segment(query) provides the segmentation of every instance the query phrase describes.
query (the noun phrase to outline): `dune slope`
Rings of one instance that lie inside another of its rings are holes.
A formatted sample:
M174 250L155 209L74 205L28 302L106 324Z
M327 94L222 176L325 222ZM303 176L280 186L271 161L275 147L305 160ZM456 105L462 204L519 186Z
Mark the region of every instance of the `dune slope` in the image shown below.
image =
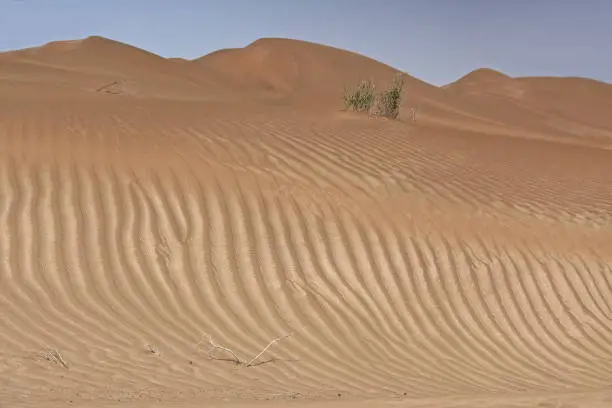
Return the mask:
M51 86L51 99L68 95L72 98L101 95L180 100L210 100L219 101L232 94L222 82L207 80L204 70L194 73L180 61L165 58L120 42L97 36L93 36L78 40L53 42L39 47L34 47L22 50L0 53L0 81L11 81L20 85L31 93L28 97L41 98L46 92L46 88Z
M499 113L519 110L507 124L522 124L524 128L525 122L530 116L534 119L530 127L539 126L539 132L555 134L554 139L562 139L564 134L575 142L591 144L608 148L611 135L612 121L608 112L612 102L612 85L585 78L569 78L535 77L513 78L489 69L478 69L444 87L450 93L457 97L464 97L490 106Z
M423 84L423 98L449 115L412 121L369 120L366 116L311 110L303 100L247 104L163 96L109 95L79 91L48 104L49 96L36 96L36 84L10 80L2 92L20 92L21 98L0 101L0 403L7 406L155 406L239 403L245 404L311 401L321 406L506 407L605 407L612 401L612 278L610 150L486 131L477 100L459 115L456 101L474 99ZM215 70L214 63L196 75L215 77L229 96L241 80L252 85L249 95L261 96L254 79ZM274 78L273 95L298 88L299 79L273 74L275 64L260 66L262 75ZM248 361L273 340L287 335L248 367L234 364L231 354L211 347L210 339ZM328 54L311 45L301 59L324 61ZM360 58L352 54L329 65L353 64ZM80 74L85 62L67 64ZM160 64L203 64L164 60ZM269 57L288 62L288 53ZM535 133L519 121L516 129ZM503 130L503 122L487 125Z

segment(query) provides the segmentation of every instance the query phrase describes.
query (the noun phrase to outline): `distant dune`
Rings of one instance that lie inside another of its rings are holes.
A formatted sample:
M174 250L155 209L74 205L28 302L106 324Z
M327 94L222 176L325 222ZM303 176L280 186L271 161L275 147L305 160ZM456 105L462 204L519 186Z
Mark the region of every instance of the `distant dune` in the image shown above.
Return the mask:
M605 83L585 78L556 78L552 77L512 78L498 72L487 69L479 69L467 75L445 88L462 95L467 95L485 98L498 97L512 99L533 112L539 112L542 117L541 121L548 123L557 122L559 130L571 133L578 137L584 138L590 134L601 135L604 141L610 136L609 131L612 126L612 117L607 113L612 105L612 85Z
M444 87L435 87L405 73L406 93L399 121L342 111L343 87L366 78L383 88L398 70L364 56L318 44L286 39L260 39L241 49L221 50L193 60L165 58L113 40L91 37L0 53L0 407L37 406L128 407L213 406L414 407L602 408L612 406L612 154L611 85L583 78L514 78L490 69L477 70Z

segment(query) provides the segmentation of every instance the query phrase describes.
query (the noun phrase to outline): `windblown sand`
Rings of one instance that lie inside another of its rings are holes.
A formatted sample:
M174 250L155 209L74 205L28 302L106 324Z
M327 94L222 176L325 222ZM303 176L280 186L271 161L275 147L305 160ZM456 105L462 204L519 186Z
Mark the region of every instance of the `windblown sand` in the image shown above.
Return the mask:
M93 37L0 55L0 407L223 406L581 408L612 407L612 85L579 78L511 78L491 70L479 70L441 89L407 76L405 99L399 122L341 111L343 87L367 76L382 84L396 71L366 57L314 44L280 39L262 39L243 49L223 50L193 61L166 59L108 39ZM275 339L286 335L249 366L234 363L231 353L211 348L209 337L247 362Z

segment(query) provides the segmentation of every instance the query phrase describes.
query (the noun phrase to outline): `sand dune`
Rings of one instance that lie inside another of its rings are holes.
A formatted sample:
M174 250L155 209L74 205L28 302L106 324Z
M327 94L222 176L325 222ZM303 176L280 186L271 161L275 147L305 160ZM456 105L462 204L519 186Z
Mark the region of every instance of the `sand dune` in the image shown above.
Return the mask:
M612 249L611 242L612 190L607 132L587 140L567 129L554 130L553 120L582 125L569 108L578 90L595 105L585 126L610 131L603 113L609 85L574 79L521 79L483 70L442 89L408 77L409 102L420 105L418 120L388 121L336 110L344 78L372 77L383 82L395 70L365 57L309 43L267 38L238 50L226 50L193 61L165 59L106 39L93 38L0 55L0 323L0 406L160 406L258 406L312 403L321 407L608 407L612 401ZM247 361L275 338L292 334L270 348L252 367L238 366L221 350L211 354L206 334ZM91 91L94 82L118 78L131 83L133 92L109 93ZM529 87L529 103L509 88Z
M490 69L479 69L444 87L450 92L482 101L487 104L493 104L495 110L508 112L521 108L518 114L509 122L515 124L523 122L531 115L545 133L566 134L572 140L605 147L609 146L608 141L611 135L612 121L607 111L612 104L612 85L585 78L554 78L550 77L522 78L513 78Z
M6 79L20 82L27 86L33 83L38 86L61 86L70 91L80 90L79 97L91 96L96 93L141 97L186 100L221 100L228 92L222 84L206 81L206 75L200 75L196 78L180 63L119 42L100 37L93 36L81 40L53 42L42 46L0 54L0 79Z
M221 50L202 57L193 62L195 66L208 68L242 87L252 87L274 92L285 100L294 104L299 104L303 107L314 104L318 107L341 106L343 86L357 82L362 79L370 79L380 86L387 86L397 70L374 60L347 51L308 42L275 38L264 38L256 41L244 48ZM407 85L420 94L436 92L437 88L407 75Z

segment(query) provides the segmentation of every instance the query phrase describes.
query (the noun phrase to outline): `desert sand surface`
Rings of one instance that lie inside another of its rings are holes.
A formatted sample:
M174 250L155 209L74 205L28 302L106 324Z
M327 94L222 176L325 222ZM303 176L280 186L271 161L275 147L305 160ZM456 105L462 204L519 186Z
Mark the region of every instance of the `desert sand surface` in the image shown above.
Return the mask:
M343 111L343 87L365 77L383 85L397 70L367 57L317 44L285 39L261 39L242 49L222 50L195 60L167 59L106 38L93 37L0 54L0 407L243 407L600 408L612 405L612 85L582 78L513 78L489 69L479 69L442 88L406 75L404 104L398 121ZM210 341L229 349L247 363L274 339L281 338L249 365L234 363L230 353L211 347Z

